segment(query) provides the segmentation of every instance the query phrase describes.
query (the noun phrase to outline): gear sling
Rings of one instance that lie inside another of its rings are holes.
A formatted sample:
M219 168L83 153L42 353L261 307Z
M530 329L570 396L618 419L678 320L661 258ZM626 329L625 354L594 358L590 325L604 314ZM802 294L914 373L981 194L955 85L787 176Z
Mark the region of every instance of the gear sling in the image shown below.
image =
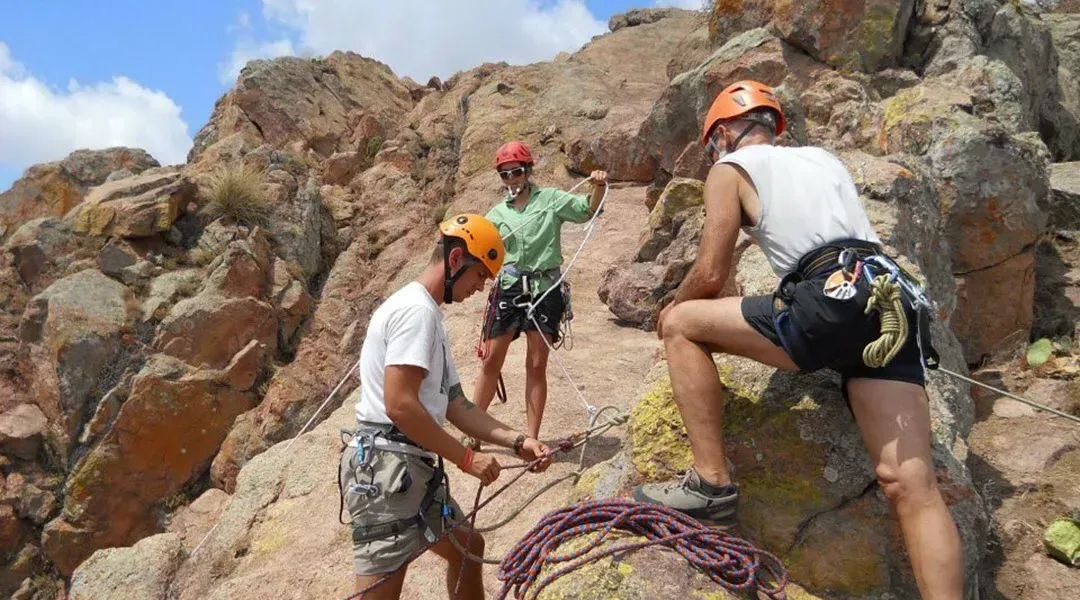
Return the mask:
M838 368L849 367L856 336L838 330L837 325L859 319L856 309L867 315L875 310L880 313L880 336L860 351L864 365L877 368L887 365L905 343L909 333L905 308L912 310L916 320L915 335L923 368L938 369L940 357L932 345L930 326L932 304L919 282L874 244L859 240L839 240L819 247L803 256L795 270L783 277L774 295L774 325L782 346L802 370L810 371L825 367ZM818 292L817 281L828 275L822 295ZM845 281L851 288L842 289Z

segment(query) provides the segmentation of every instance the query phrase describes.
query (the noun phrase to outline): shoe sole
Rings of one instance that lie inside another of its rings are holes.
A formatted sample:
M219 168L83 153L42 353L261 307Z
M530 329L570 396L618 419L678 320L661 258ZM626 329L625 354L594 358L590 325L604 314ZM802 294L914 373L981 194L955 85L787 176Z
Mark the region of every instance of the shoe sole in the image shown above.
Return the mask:
M716 517L706 510L702 509L685 509L671 508L694 519L708 527L718 529L725 532L735 528L738 526L737 516L733 514L728 516ZM661 506L667 506L634 493L633 497L635 501L647 504L653 504Z

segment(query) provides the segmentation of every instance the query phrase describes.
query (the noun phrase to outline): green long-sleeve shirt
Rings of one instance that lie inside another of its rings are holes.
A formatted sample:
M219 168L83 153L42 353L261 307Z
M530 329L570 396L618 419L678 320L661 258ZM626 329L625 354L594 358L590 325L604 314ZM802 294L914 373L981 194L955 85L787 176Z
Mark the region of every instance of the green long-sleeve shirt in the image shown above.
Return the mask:
M539 188L533 184L529 200L520 211L512 206L513 197L507 194L504 200L490 209L486 216L499 230L504 239L506 253L505 262L522 271L543 271L562 266L563 259L561 245L561 227L564 222L585 223L591 216L588 195L569 194L556 188ZM536 283L532 293L542 293L554 283L555 278L541 277ZM519 278L504 271L500 277L499 284L504 289L516 283Z

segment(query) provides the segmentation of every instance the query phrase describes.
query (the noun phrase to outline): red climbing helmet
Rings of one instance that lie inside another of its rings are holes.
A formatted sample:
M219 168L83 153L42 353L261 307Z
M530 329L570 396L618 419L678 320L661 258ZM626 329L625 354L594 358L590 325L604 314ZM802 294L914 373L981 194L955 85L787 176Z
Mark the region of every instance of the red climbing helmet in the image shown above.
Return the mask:
M497 150L495 157L495 168L498 169L501 165L511 162L518 162L523 164L532 165L534 161L531 153L528 147L523 143L516 141L512 141L504 144Z

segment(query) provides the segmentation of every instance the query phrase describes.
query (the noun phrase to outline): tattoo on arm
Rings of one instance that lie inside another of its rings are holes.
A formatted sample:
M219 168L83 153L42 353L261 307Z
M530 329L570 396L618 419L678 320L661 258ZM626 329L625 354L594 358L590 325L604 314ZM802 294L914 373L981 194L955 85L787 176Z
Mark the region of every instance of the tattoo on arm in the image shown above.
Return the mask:
M464 394L460 384L456 384L450 388L449 392L450 402L460 401L464 403L464 407L467 411L476 407Z

